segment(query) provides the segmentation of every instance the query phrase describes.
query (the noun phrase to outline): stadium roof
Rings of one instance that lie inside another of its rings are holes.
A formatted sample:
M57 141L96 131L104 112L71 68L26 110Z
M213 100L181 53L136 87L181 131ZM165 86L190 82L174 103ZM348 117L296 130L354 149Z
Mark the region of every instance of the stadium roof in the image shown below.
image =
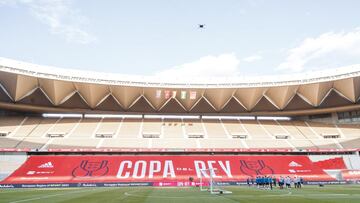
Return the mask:
M199 78L190 76L186 78L146 76L137 76L62 69L54 67L37 65L4 58L0 58L0 108L19 110L43 112L65 111L72 112L87 112L91 111L151 113L158 113L235 114L277 114L287 115L324 113L338 111L350 110L360 108L357 103L360 96L360 64L331 70L298 74L255 77Z

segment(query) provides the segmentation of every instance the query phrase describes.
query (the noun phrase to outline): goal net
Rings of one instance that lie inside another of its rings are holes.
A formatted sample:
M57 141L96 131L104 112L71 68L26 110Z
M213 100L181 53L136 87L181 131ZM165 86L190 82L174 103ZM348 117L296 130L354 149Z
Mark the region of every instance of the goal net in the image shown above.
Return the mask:
M200 180L200 191L206 191L211 193L212 194L229 194L233 192L226 190L225 190L222 188L221 188L219 183L214 179L216 168L211 168L207 169L202 169L200 175L201 173Z

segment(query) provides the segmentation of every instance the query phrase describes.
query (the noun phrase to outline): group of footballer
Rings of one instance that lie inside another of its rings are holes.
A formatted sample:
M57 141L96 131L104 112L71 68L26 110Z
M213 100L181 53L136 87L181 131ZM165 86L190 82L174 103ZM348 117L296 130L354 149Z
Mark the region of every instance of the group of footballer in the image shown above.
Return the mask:
M301 188L303 184L303 179L300 177L296 177L292 178L289 176L285 177L281 176L277 179L275 176L268 176L264 175L266 176L256 176L256 178L248 177L246 181L248 186L255 186L260 189L269 189L271 190L278 185L280 189L284 189L284 187L289 188L291 188L292 184L293 184L295 188Z

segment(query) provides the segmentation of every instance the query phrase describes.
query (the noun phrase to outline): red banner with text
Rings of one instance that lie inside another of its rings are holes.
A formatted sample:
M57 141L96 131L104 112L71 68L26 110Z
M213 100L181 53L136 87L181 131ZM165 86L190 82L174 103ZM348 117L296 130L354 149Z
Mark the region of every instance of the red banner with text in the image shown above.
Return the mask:
M191 176L197 183L201 177L207 178L211 175L205 169L214 168L213 179L219 181L244 181L246 178L261 175L301 177L306 181L330 181L335 179L325 173L318 165L314 163L306 156L222 156L215 155L183 156L122 156L118 155L68 156L58 155L60 156L31 156L23 165L1 183L9 184L44 183L71 183L94 182L151 182L174 181L188 181Z

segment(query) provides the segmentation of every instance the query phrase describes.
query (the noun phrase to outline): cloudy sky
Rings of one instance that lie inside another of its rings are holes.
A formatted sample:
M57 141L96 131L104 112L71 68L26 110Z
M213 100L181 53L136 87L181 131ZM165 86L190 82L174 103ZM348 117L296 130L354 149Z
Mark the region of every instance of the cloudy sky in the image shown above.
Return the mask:
M360 0L299 0L295 1L281 0L181 0L153 0L149 1L127 0L0 0L0 57L15 59L45 65L79 69L128 74L170 76L221 76L268 75L336 68L360 63ZM197 24L205 24L205 29L199 29Z

